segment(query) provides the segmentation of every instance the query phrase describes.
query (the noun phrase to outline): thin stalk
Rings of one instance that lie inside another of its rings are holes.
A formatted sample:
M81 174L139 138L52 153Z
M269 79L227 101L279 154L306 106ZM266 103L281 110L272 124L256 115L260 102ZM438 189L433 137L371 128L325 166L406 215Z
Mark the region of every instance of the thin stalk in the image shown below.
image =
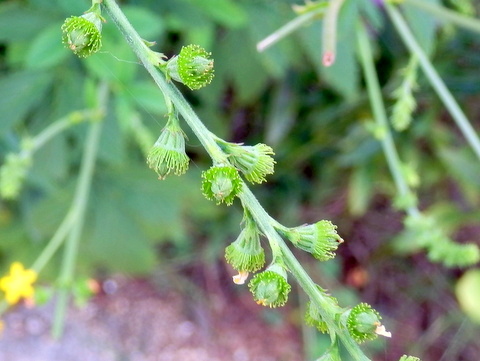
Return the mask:
M286 37L301 27L308 24L315 19L320 16L325 12L325 8L322 7L308 12L304 14L298 16L292 20L288 22L271 34L256 44L257 52L262 52L282 39Z
M62 334L66 309L68 304L69 294L69 288L73 280L74 272L78 250L79 243L85 219L85 213L91 186L102 126L102 122L97 121L90 124L85 143L85 150L83 156L80 172L79 179L72 204L71 215L74 221L67 238L62 266L59 279L60 288L58 295L52 334L54 338L58 338ZM106 84L102 84L99 93L99 102L101 106L105 106L108 93L108 88Z
M56 121L52 123L39 134L33 138L33 142L31 150L32 153L40 148L45 144L51 139L58 134L69 127L82 121L89 118L93 119L99 116L98 110L83 110L81 111L75 111Z
M239 196L243 204L250 212L262 231L275 247L279 247L288 268L308 295L321 309L323 319L342 341L354 360L363 361L369 361L345 328L338 326L332 315L325 310L329 307L328 302L311 279L280 236L275 230L270 222L270 217L247 186L243 184L242 191ZM144 45L142 40L120 10L114 0L104 0L103 4L112 19L126 38L128 42L164 94L171 99L177 109L215 162L226 158L226 156L217 145L211 132L206 128L182 95L174 85L166 82L162 74L151 63L150 50Z
M430 13L439 19L450 22L457 26L470 30L474 32L480 33L480 20L460 14L459 13L436 4L432 2L428 2L423 0L404 0L405 3L416 7Z
M38 273L40 273L43 268L49 261L58 249L63 243L71 229L75 221L74 213L70 210L49 242L42 252L30 268Z
M322 34L322 43L323 49L322 64L327 67L333 65L335 61L336 55L337 31L337 23L338 15L343 4L344 0L331 0L325 14L323 25Z
M372 52L364 25L357 26L357 38L360 60L363 70L370 102L375 120L377 124L383 131L381 139L381 143L387 162L398 192L401 197L408 197L411 192L401 169L401 163L389 127L381 90L374 64ZM419 211L414 205L407 208L408 215L419 216Z
M398 10L390 4L386 3L385 8L403 41L412 54L414 54L419 58L420 64L435 91L442 101L476 155L480 160L480 140L474 129L458 104L435 69L427 56L416 40L404 19Z

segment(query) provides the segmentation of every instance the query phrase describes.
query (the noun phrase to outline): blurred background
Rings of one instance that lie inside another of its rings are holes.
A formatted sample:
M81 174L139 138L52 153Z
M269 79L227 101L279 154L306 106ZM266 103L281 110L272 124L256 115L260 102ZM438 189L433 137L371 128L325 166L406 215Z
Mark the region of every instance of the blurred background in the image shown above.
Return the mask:
M303 309L307 300L302 292L292 292L288 305L281 309L264 309L254 303L246 286L234 286L230 279L234 272L223 260L224 248L238 237L242 212L239 204L226 208L205 200L200 191L201 172L212 164L200 144L185 124L191 167L186 175L160 181L146 165L136 132L141 124L156 140L166 120L164 99L108 16L103 31L103 46L98 54L80 60L61 44L61 25L66 17L83 14L90 6L87 1L49 0L9 0L0 2L0 165L9 152L18 152L23 138L36 135L50 124L76 110L85 109L92 84L103 79L111 90L75 272L76 279L96 278L99 291L91 298L70 307L63 336L56 342L49 337L54 301L33 309L20 306L4 314L4 331L0 339L0 360L204 360L314 360L329 346L329 337L303 325ZM335 259L321 264L300 251L295 253L316 282L330 291L343 307L367 301L384 316L383 322L395 337L366 344L364 350L372 360L397 360L403 354L412 354L426 361L478 361L480 332L479 314L465 313L458 305L462 294L480 290L478 269L448 268L430 261L423 252L413 252L401 243L413 235L403 232L403 214L392 205L396 192L379 142L369 128L372 116L356 55L355 25L361 16L369 25L381 84L388 109L393 105L392 91L400 84L409 56L377 1L346 0L339 19L337 63L328 69L321 65L321 19L311 23L259 54L255 44L295 17L293 0L133 0L118 2L143 39L156 42L154 49L172 57L184 44L197 43L213 53L216 76L210 86L196 92L180 87L208 128L225 140L249 144L266 143L275 149L276 170L266 183L251 188L271 216L288 227L325 219L333 221L344 241ZM480 244L480 164L420 71L415 96L418 107L410 127L393 135L401 158L419 172L417 191L421 208L441 220L456 242ZM56 231L72 201L88 124L83 123L67 129L36 152L22 190L16 199L0 199L0 274L5 274L13 261L31 264ZM430 52L433 62L478 132L480 128L480 36L443 23L416 8L405 5L403 11L423 47ZM41 273L38 284L46 290L55 286L62 256L60 251ZM478 14L475 1L430 0L456 10ZM468 286L459 287L468 271Z

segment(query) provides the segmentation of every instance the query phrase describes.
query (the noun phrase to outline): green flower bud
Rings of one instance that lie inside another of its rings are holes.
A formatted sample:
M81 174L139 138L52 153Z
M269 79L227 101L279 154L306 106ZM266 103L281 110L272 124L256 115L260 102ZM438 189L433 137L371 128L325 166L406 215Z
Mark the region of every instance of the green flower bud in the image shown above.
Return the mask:
M224 201L228 206L232 204L234 199L240 192L242 184L238 172L234 167L228 166L214 166L202 173L202 192L207 199L216 201L218 205Z
M172 115L163 129L159 137L150 151L147 157L147 165L156 172L162 181L168 174L172 173L176 175L182 175L187 171L189 163L189 158L186 154L185 149L185 135L180 126L177 117Z
M18 197L22 185L26 177L28 171L32 163L31 153L27 152L23 153L8 153L4 162L0 169L0 196L5 199L14 199Z
M238 238L225 249L225 257L227 262L236 270L240 272L255 272L264 266L265 262L265 253L260 242L260 233L254 221L249 214L245 211L244 221L245 225Z
M282 306L287 302L289 293L291 288L287 281L287 276L286 271L280 264L273 264L264 271L255 275L255 276L249 283L249 288L257 304L265 306L274 307Z
M210 59L211 54L201 47L196 45L183 46L179 54L168 61L165 68L168 77L184 84L192 90L197 90L209 84L213 78L214 74L213 66L214 62L213 59Z
M334 251L338 248L339 244L343 243L343 239L337 234L336 229L337 227L327 220L323 220L314 224L301 226L289 229L284 231L289 239L296 247L312 254L317 259L321 261L325 261L335 257Z
M378 312L369 305L365 303L361 303L347 312L346 326L351 336L357 343L361 343L365 341L375 339L379 335L387 337L391 337L391 333L386 331L384 326L380 323L381 317Z
M63 33L62 42L79 57L87 57L97 52L101 47L101 34L103 18L100 14L100 5L95 3L90 10L80 17L74 16L67 18L61 28Z
M239 144L224 142L220 142L219 145L229 156L229 161L238 169L242 172L247 180L252 183L261 183L265 181L266 175L274 173L274 166L275 162L271 155L274 155L272 148L264 144L260 143L253 146L244 146Z
M399 360L400 361L421 361L421 359L416 357L412 356L403 355Z

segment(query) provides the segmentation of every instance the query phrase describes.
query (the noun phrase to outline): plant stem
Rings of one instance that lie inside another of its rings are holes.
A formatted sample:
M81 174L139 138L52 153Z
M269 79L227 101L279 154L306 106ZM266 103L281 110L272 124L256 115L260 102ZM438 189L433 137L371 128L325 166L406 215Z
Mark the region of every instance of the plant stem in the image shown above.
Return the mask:
M256 47L258 52L262 52L282 39L286 37L295 31L302 26L307 24L324 13L326 9L322 7L298 16L293 19L259 42L257 43Z
M54 338L58 338L61 334L63 330L65 312L68 304L69 288L73 280L75 266L79 243L85 219L85 213L88 200L99 143L102 126L102 122L97 121L90 124L85 143L85 150L83 156L78 182L70 211L73 222L72 226L68 235L59 281L60 288L58 295L52 334ZM100 86L99 93L99 103L102 108L107 103L108 87L105 82Z
M316 285L293 254L284 241L276 231L271 223L271 219L269 215L260 204L248 187L244 186L243 190L240 196L243 203L249 210L259 227L268 239L273 239L278 245L282 252L283 259L289 270L303 289L313 302L317 304L323 320L327 323L329 329L334 330L343 343L345 347L354 360L366 361L371 359L366 357L357 344L351 337L346 329L339 327L332 315L324 311L329 308L328 302L323 294L318 289Z
M44 266L48 263L51 258L62 244L66 238L72 227L75 221L74 213L71 208L52 238L39 256L35 261L31 267L35 272L40 273Z
M357 38L360 60L363 70L369 96L370 102L376 123L383 131L381 142L389 168L394 180L397 189L401 197L408 197L411 193L408 184L403 175L401 168L401 162L395 147L392 135L389 127L381 90L374 64L372 52L365 28L361 23L357 28ZM413 216L419 216L419 210L414 206L407 207L407 213Z
M440 19L451 22L456 25L475 32L480 32L480 20L460 14L454 11L438 5L434 3L421 0L404 0L405 3L410 5L415 6L425 11L430 13Z
M322 31L322 37L323 55L322 62L324 66L331 66L335 61L336 56L337 30L337 23L338 15L343 4L344 0L330 0L324 19Z
M152 62L152 52L145 44L118 6L114 0L104 0L103 4L113 21L122 33L129 44L157 85L163 93L165 97L169 98L180 112L185 120L215 163L228 163L226 156L211 137L210 132L203 124L189 104L176 87L166 80L164 76Z
M440 77L425 53L416 40L413 35L407 24L398 10L393 6L386 3L385 8L400 36L411 53L416 55L419 59L422 68L437 94L441 99L464 136L467 140L476 155L480 160L480 140L474 129L456 101Z
M323 319L342 341L354 360L363 361L369 361L357 344L352 338L346 329L338 325L333 315L327 312L328 302L311 279L280 236L270 222L270 217L247 186L243 184L242 191L239 196L243 204L250 212L260 228L274 247L279 247L288 268L311 299L320 307ZM130 45L164 94L170 98L177 109L215 162L226 160L226 156L217 145L211 132L206 128L182 95L174 85L166 82L163 75L151 64L149 54L150 50L144 45L142 40L120 10L114 0L104 0L104 5L108 13L125 37Z
M30 151L33 153L40 148L55 136L67 128L84 120L89 118L93 119L99 116L98 110L92 110L88 109L86 110L76 111L72 112L64 117L59 119L52 123L39 134L33 138L33 143Z

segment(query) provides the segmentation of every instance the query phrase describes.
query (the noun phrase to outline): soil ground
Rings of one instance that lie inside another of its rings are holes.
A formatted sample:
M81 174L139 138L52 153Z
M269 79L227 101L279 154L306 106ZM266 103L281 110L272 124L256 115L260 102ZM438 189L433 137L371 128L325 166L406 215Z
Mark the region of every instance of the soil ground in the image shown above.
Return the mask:
M55 340L51 338L51 331L55 304L31 308L20 306L4 315L5 328L0 339L0 361L194 361L283 361L299 361L303 359L297 330L287 323L268 324L261 316L262 309L250 299L236 298L236 302L217 295L212 295L195 304L171 290L166 293L158 292L148 281L117 278L102 282L108 292L101 292L81 308L70 306L62 338Z

